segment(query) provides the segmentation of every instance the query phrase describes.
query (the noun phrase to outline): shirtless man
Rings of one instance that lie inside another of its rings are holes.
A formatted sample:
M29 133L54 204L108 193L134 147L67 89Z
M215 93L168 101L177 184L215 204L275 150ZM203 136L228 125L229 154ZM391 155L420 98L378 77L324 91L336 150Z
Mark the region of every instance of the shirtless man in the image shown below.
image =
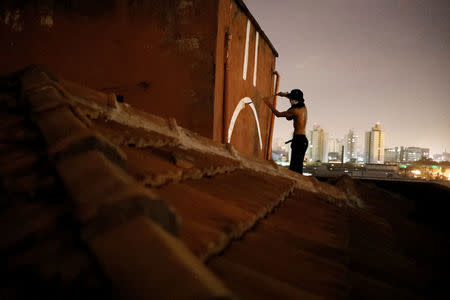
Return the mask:
M288 93L284 93L282 92L275 94L290 99L291 107L286 111L280 112L273 106L271 101L272 97L267 97L263 98L264 101L276 117L284 117L288 120L294 120L294 133L291 146L292 151L290 165L289 169L302 174L303 170L303 161L308 145L308 140L305 134L305 128L307 120L307 110L304 103L303 92L297 88Z

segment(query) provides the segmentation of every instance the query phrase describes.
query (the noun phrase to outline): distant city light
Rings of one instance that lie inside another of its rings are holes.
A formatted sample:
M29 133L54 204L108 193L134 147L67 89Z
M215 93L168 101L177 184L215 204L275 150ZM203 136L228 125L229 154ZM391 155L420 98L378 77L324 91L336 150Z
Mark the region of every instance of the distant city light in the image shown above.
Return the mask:
M411 170L411 174L412 173L416 175L420 175L421 173L421 171L419 170Z
M384 133L378 123L371 131L367 132L365 141L366 145L370 144L370 149L362 151L357 146L357 137L352 129L341 140L330 136L318 125L308 133L309 144L307 154L305 158L305 176L339 176L345 174L358 178L389 178L389 180L402 180L402 178L419 178L423 180L450 180L450 168L445 165L441 166L440 163L445 160L450 161L450 153L444 152L436 156L430 157L430 150L426 148L409 146L399 146L388 148L384 148ZM290 147L285 145L284 140L280 139L276 144L276 152L273 152L273 160L279 165L288 167L290 163Z

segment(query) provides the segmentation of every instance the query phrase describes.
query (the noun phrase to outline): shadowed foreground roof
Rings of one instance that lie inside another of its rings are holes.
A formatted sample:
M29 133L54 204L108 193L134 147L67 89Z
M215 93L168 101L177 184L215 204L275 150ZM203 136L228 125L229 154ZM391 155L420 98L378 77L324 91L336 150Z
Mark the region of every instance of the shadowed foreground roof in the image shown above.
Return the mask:
M165 119L138 111L116 100L114 95L103 94L64 80L34 66L1 81L0 107L1 217L3 238L0 243L3 281L0 286L1 295L11 299L28 297L59 298L99 297L137 299L263 299L425 298L436 284L433 251L422 247L423 242L435 250L443 238L410 221L408 215L412 208L407 199L369 184L354 181L346 177L330 184L293 173L270 162L242 156L229 145L219 144L179 127L174 119Z

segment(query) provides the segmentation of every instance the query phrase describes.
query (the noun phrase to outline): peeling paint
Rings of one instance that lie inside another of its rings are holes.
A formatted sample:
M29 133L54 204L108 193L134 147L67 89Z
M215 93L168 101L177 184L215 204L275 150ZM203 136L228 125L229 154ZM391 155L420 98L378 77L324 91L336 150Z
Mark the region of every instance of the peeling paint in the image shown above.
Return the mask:
M191 1L181 0L178 5L177 10L183 10L187 8L192 8L194 7L193 2L194 1Z
M23 31L24 26L24 22L23 17L20 10L18 9L16 10L15 10L14 14L11 19L12 19L11 29L14 31L19 32Z
M11 13L8 9L5 13L5 18L4 22L7 26L9 23L9 22L11 15Z
M178 46L179 49L183 51L190 51L201 48L200 47L200 43L198 38L187 38L183 39L180 39L176 40L176 42Z
M54 23L52 15L48 14L50 15L45 15L41 16L40 22L41 26L47 27L50 28L52 27Z
M11 10L6 10L5 12L4 21L3 21L5 25L9 25L10 26L12 31L19 32L23 31L24 27L24 22L22 13L20 9L17 9L13 12L9 11Z
M194 6L193 1L187 1L184 0L180 1L178 6L177 9L177 15L178 15L183 18L179 21L183 24L185 24L189 23L190 18L184 18L183 17L187 17L192 15L194 10Z

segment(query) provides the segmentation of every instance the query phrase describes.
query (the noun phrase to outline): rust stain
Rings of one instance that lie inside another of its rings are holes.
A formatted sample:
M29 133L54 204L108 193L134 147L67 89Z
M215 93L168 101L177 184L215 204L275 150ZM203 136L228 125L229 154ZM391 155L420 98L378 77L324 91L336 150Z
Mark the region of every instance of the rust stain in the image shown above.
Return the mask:
M9 10L6 10L4 15L4 19L3 23L9 27L13 32L22 32L24 29L24 24L23 11L20 9L14 9L13 11Z
M50 28L54 25L54 21L52 15L43 15L42 17L41 15L40 23L42 26Z
M180 50L185 51L190 51L201 48L200 47L200 42L198 38L185 38L181 39L175 40Z

